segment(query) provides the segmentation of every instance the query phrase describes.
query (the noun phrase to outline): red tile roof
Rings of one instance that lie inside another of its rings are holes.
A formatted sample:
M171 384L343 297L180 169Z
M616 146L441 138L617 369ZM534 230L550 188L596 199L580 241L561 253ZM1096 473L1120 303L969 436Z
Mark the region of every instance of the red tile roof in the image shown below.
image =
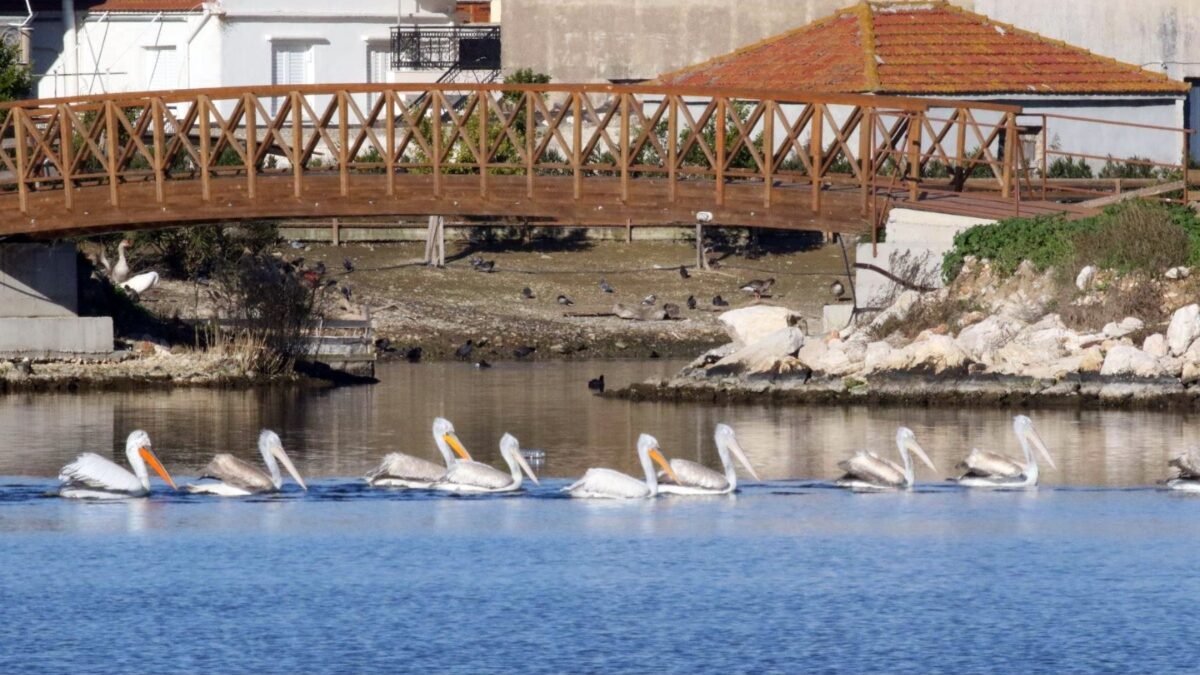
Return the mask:
M992 20L983 15L957 8L942 0L912 2L864 2L807 25L690 67L660 76L657 81L668 85L799 89L835 93L868 93L906 95L1075 94L1183 94L1189 86L1162 75Z

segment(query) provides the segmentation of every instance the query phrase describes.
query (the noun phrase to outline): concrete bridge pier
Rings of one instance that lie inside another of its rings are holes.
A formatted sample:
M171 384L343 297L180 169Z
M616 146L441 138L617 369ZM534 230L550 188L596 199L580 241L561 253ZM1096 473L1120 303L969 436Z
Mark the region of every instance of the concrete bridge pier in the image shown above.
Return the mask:
M114 350L112 318L108 317L82 317L78 315L78 277L75 245L66 243L49 244L33 243L0 243L0 358L70 358L107 356Z

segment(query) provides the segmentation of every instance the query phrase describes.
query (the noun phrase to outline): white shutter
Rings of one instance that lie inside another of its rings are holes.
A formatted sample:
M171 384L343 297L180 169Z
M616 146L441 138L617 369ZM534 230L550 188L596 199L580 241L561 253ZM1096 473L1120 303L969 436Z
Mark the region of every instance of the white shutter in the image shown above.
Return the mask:
M312 82L312 48L310 44L300 43L277 43L272 45L272 84L279 85L293 85L308 84ZM272 101L273 111L277 111L283 99L277 98Z
M179 87L179 62L177 49L173 47L149 47L144 49L144 66L145 88L153 91L174 89Z
M372 84L387 83L391 62L391 54L390 47L385 43L369 43L367 51L367 82ZM373 94L368 97L367 105L372 108L378 96Z

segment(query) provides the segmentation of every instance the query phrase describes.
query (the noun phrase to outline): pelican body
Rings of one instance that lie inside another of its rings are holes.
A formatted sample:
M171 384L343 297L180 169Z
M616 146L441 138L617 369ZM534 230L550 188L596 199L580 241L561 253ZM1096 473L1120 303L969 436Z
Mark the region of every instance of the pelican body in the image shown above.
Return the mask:
M448 470L456 462L455 453L463 460L471 461L471 457L460 442L450 421L439 417L434 420L432 428L433 439L444 461L444 465L440 465L425 459L402 453L391 453L385 456L380 464L365 477L368 484L375 487L418 489L428 489L445 477Z
M644 480L639 480L631 476L614 470L602 468L590 468L583 477L562 490L577 498L608 499L638 499L655 497L659 491L657 475L654 469L654 463L658 464L674 482L679 482L673 469L661 452L658 442L654 437L647 434L640 434L637 444L637 452L645 476Z
M1031 418L1019 414L1013 421L1013 430L1023 451L1024 461L1019 461L1007 455L974 449L956 466L965 472L953 481L967 487L1002 488L1020 488L1037 486L1039 478L1039 468L1033 448L1037 449L1052 468L1056 468L1045 444L1034 428Z
M84 453L71 463L62 468L58 477L61 485L57 496L74 499L121 499L143 497L149 494L150 488L147 464L175 490L176 485L153 451L151 441L147 433L142 430L136 430L127 437L125 454L132 472L108 459L94 453Z
M715 471L698 463L682 459L671 459L669 463L677 478L677 482L659 484L659 493L682 495L718 495L729 494L737 490L737 473L733 458L737 460L756 481L760 479L737 440L733 429L725 424L717 424L714 433L714 440L722 465L723 473Z
M845 475L834 482L836 486L850 489L871 491L894 490L911 490L914 485L914 467L910 451L915 454L931 469L936 471L936 468L923 449L917 442L912 431L906 427L899 427L896 436L896 444L903 466L869 451L859 451L852 457L839 463L839 468L845 471Z
M191 493L225 496L244 496L261 493L278 492L282 486L282 477L279 466L280 462L301 488L307 490L306 484L284 449L279 437L275 432L263 429L257 441L267 472L227 453L217 454L202 471L201 478L214 479L214 482L189 484L186 489Z
M499 446L501 455L509 467L509 472L505 472L488 465L471 460L459 460L450 465L442 479L432 485L433 489L461 493L490 493L513 492L521 489L524 475L528 476L536 486L540 484L533 471L521 454L518 439L507 433L501 438Z
M1165 482L1168 489L1190 492L1200 492L1200 448L1194 447L1168 462L1169 466L1177 469L1177 475Z

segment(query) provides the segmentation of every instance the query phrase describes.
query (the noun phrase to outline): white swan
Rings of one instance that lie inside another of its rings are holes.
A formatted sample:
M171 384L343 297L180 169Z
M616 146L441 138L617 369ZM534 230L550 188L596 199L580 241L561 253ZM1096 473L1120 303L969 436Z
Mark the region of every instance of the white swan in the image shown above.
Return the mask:
M678 482L678 478L670 465L660 451L658 442L654 437L647 434L640 434L637 444L637 451L645 477L644 481L614 470L601 468L590 468L580 480L562 490L574 498L622 499L654 498L658 493L658 483L653 463L658 463L673 481Z
M459 460L450 465L442 479L433 485L433 489L462 493L492 493L517 491L522 488L523 474L528 476L536 486L540 484L532 469L521 454L518 440L506 432L501 439L499 446L501 455L509 467L509 471L505 472L488 465L470 460Z
M116 264L113 268L110 276L114 283L121 284L127 280L131 271L125 253L126 249L132 245L131 240L125 239L118 244L118 259Z
M683 495L715 495L728 494L737 490L737 473L733 458L737 460L756 481L760 479L737 440L734 430L724 423L715 425L714 439L724 473L718 472L692 461L681 459L671 459L670 464L677 477L677 483L660 483L659 493Z

